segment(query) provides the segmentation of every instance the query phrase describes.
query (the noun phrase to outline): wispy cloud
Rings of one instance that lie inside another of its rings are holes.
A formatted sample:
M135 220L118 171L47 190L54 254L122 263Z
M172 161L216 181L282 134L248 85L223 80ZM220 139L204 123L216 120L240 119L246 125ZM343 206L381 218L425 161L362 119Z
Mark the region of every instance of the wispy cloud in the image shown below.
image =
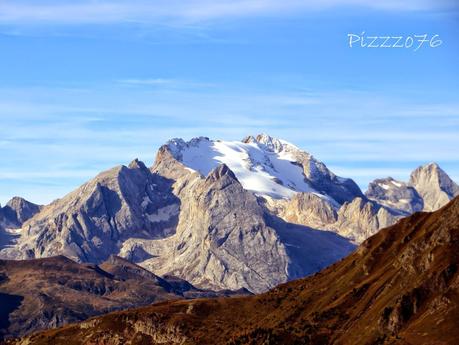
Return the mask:
M167 88L209 88L217 86L217 84L185 80L174 79L160 78L143 78L141 79L123 79L116 81L120 84L132 86L147 86Z
M315 11L345 6L360 7L375 9L406 11L413 11L454 8L458 3L454 0L407 0L403 1L395 0L380 1L368 0L287 0L281 1L273 0L165 0L147 1L143 0L81 1L29 1L13 0L0 2L0 23L7 24L54 24L61 25L131 23L156 24L195 23L225 18L244 17L268 15L290 14L299 11Z

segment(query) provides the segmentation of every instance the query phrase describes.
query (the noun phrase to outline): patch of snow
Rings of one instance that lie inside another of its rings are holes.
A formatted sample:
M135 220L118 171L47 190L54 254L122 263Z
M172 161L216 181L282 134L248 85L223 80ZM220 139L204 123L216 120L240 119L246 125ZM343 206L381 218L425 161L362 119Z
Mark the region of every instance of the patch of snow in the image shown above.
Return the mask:
M276 142L267 150L264 144L253 143L245 143L234 141L214 141L201 139L192 141L180 151L179 160L189 168L200 173L205 176L220 164L224 163L232 170L244 188L260 195L266 195L276 198L290 198L298 192L316 192L306 181L301 167L294 164L295 160L291 152L297 148L293 146L286 146L287 150L280 150L281 142Z
M22 228L5 228L5 232L6 232L10 234L17 235L17 234L21 234L22 230Z
M157 222L167 221L174 216L178 215L179 209L179 205L177 204L172 204L158 209L156 213L147 215L148 220L153 223L159 223Z
M386 184L381 184L383 183L379 184L379 186L386 190L389 190L391 188Z
M393 184L398 187L400 187L398 188L402 187L402 183L396 182L397 181L392 181L392 185Z

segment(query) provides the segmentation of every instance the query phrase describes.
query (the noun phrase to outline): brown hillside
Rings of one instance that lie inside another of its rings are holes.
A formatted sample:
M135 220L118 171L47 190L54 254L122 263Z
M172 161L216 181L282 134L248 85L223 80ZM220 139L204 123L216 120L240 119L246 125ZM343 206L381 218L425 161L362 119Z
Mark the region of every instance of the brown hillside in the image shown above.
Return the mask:
M458 267L459 245L459 198L457 198L435 213L417 213L382 231L367 240L351 255L314 276L282 285L267 293L253 297L206 299L187 301L166 302L138 309L113 313L78 324L38 334L24 340L31 344L234 344L459 344L459 282Z

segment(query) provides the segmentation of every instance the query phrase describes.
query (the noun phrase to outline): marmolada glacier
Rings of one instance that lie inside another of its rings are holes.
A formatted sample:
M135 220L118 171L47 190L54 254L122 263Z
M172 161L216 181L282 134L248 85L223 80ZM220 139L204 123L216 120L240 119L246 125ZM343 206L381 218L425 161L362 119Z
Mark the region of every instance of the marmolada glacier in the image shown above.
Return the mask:
M63 256L78 263L99 265L115 258L124 259L161 277L172 276L190 283L198 289L219 290L247 290L252 293L264 292L282 283L313 274L340 260L352 252L358 245L377 232L418 211L436 211L459 194L459 188L437 164L430 163L413 170L409 181L398 181L386 176L371 182L365 194L352 179L335 175L327 166L307 152L283 140L261 134L230 142L201 137L190 140L172 139L160 148L151 168L136 159L126 166L118 166L101 173L77 189L48 205L39 206L16 197L0 210L0 258L4 260L21 260Z

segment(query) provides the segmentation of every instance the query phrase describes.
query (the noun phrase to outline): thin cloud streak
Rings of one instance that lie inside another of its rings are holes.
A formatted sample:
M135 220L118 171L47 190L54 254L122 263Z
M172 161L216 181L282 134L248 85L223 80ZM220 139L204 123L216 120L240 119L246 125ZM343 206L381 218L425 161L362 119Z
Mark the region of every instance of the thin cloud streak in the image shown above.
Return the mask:
M284 1L272 0L199 0L182 1L178 0L140 1L74 1L70 3L61 1L9 1L0 3L0 23L14 25L35 25L40 24L63 25L96 24L127 24L131 23L169 25L197 23L228 18L236 18L260 16L294 14L300 11L319 11L339 7L357 7L393 11L414 11L441 10L457 8L457 4L452 0L435 1L431 0L408 0L404 1L394 0L383 1L363 0L324 0L320 1L312 0L288 0Z

